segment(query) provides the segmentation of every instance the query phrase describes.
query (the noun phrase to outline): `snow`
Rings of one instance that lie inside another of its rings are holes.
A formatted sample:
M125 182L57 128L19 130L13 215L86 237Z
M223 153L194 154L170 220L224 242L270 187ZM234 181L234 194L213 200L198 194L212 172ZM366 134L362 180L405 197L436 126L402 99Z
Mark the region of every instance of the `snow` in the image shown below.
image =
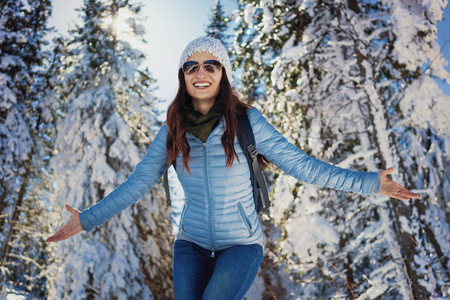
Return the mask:
M423 200L404 203L381 196L350 195L300 183L272 168L272 222L267 240L275 244L274 248L265 247L266 254L278 268L273 270L260 269L260 273L269 272L287 291L286 299L306 299L315 297L346 298L345 281L326 263L331 262L346 276L349 269L362 289L357 292L357 299L410 297L409 285L404 272L402 258L412 254L411 269L419 285L430 294L436 287L439 299L448 298L450 291L445 288L449 283L444 258L450 256L450 229L447 219L450 195L450 97L440 90L433 79L438 78L450 81L450 76L444 68L447 64L436 41L436 23L442 19L446 0L403 1L380 1L379 11L367 11L357 14L347 8L347 1L332 1L320 5L314 0L296 1L241 1L243 9L232 14L245 38L235 54L250 66L241 72L252 84L260 84L255 93L260 109L288 139L315 157L345 168L372 171L391 166L395 168L393 179L422 195ZM46 188L35 198L45 202L51 229L56 230L71 217L62 207L66 203L80 209L90 206L123 182L142 156L159 127L152 106L155 101L151 89L137 80L143 57L132 40L118 38L116 51L107 48L111 41L104 35L99 36L81 26L79 32L97 40L103 46L92 53L81 36L75 33L66 41L67 51L54 61L61 64L50 80L55 90L38 100L44 119L50 123L57 114L56 130L39 133L47 143L56 143L52 157L36 138L29 125L37 121L18 93L17 86L32 79L22 53L0 53L0 108L7 111L7 118L0 121L1 168L0 177L7 188L2 215L11 216L26 168L20 164L32 155L41 180L54 189L51 194ZM49 247L53 263L35 278L47 278L48 298L87 298L87 290L100 298L111 297L152 299L152 292L146 283L157 277L167 283L166 290L170 290L170 268L172 231L162 204L165 200L162 188L158 186L138 203L95 230ZM6 13L0 17L0 44L14 40L17 46L37 43L24 33L5 31ZM245 299L260 299L267 288L258 276ZM0 299L29 299L16 289L6 288L2 281ZM421 247L406 247L399 243L398 232L414 238ZM120 21L135 27L138 35L144 28L138 18L127 16ZM24 254L9 254L25 264L40 265L39 261ZM6 222L0 235L0 242L4 242L12 225ZM51 159L51 169L35 162ZM16 240L10 244L18 248L24 246L24 240ZM114 59L100 62L106 50ZM0 265L2 280L10 270ZM22 72L12 75L6 71L16 67ZM26 195L36 195L31 182ZM334 290L330 277L336 281L338 292ZM176 192L173 196L182 200L183 195ZM253 34L254 39L246 41L245 37ZM175 175L171 169L171 187ZM431 281L429 266L436 284ZM39 88L33 85L29 93ZM21 233L34 233L28 229Z
M9 294L6 294L6 295L5 299L8 300L25 300L26 298L25 296L18 294L20 295L16 294L12 294L13 293Z
M268 33L272 30L273 24L273 16L270 10L270 6L274 2L270 0L261 0L260 5L263 9L262 30L261 28L260 33L265 34L263 33Z
M286 230L289 232L288 240L280 242L280 247L283 249L282 252L288 254L293 254L304 259L313 261L326 259L326 255L320 250L325 244L330 252L336 249L339 241L339 237L336 231L326 219L316 214L313 215L288 219L285 225Z
M364 277L369 283L371 285L368 290L366 290L364 294L370 299L374 299L382 295L388 290L389 286L389 281L395 278L395 271L396 267L394 263L390 262L377 269L377 271L369 275L377 279L372 280L365 276ZM380 280L378 274L383 275L383 280ZM360 299L364 299L362 294Z
M409 297L409 288L397 248L397 237L394 228L419 240L433 253L435 247L423 237L415 236L432 223L438 237L446 223L442 213L448 210L449 183L447 179L450 122L449 97L440 91L433 77L449 80L449 75L444 68L447 64L436 42L436 22L442 19L442 12L448 1L379 1L380 5L369 10L360 4L361 13L357 14L346 7L347 1L319 4L316 0L293 3L267 1L245 5L246 18L238 20L239 31L256 38L242 45L238 57L248 66L242 77L251 85L259 81L264 86L253 89L263 112L284 135L316 158L328 160L342 167L366 171L374 171L392 166L396 170L391 178L428 198L423 205L412 202L411 206L395 205L387 197L346 195L303 185L274 170L273 207L271 213L274 223L282 232L275 250L291 275L306 279L323 277L321 262L331 258L339 262L337 267L342 269L343 257L352 258L352 271L356 281L363 282L359 298L391 297L397 292L405 298ZM402 253L411 253L420 268L412 267L423 280L417 280L431 295L432 288L424 261L415 249L406 249L400 244ZM305 297L323 297L323 283L318 279L293 292ZM263 12L263 19L249 17L250 12L256 13L255 7ZM296 9L309 14L311 21L292 13ZM447 238L445 234L440 244L447 249ZM264 72L255 73L261 63L265 66ZM253 57L251 53L262 50L264 54ZM393 214L404 211L404 215L393 218ZM423 215L424 209L434 215ZM330 297L336 296L331 286ZM320 248L327 240L332 242ZM306 24L304 28L299 28L298 24ZM435 266L434 274L440 273Z
M107 164L106 159L105 157L97 157L92 167L92 172L91 181L100 183L102 185L106 186L114 183L115 181L115 173L113 169Z
M447 132L450 127L450 96L443 93L433 79L429 77L424 77L415 81L406 88L404 97L400 103L402 111L406 112L408 117L408 122L416 126L423 127L431 126L437 130L439 134Z
M55 139L58 151L51 159L54 177L58 184L58 198L50 204L54 210L66 203L81 210L99 201L125 180L143 156L150 141L155 135L149 128L156 125L156 117L150 105L154 100L150 87L140 81L141 77L152 78L141 66L144 56L130 44L117 36L114 42L87 25L78 33L71 36L66 44L69 55L64 56L56 90L64 99L55 98L59 101L60 117L57 124L58 133ZM66 259L57 261L58 271L65 276L50 277L49 284L54 286L50 293L52 298L85 298L92 295L104 299L113 295L119 299L132 298L152 299L152 294L147 283L157 277L164 283L161 288L171 287L170 278L164 278L171 253L169 243L172 237L168 229L168 214L159 203L161 198L148 193L141 201L91 232L78 235L56 245L56 257ZM104 46L93 52L81 38L80 32ZM107 6L95 7L107 14L111 13ZM59 218L61 224L69 217L65 211ZM158 232L159 240L146 236L153 232ZM155 195L162 195L161 188L157 186ZM131 3L121 3L129 9ZM166 296L172 295L169 289ZM100 66L93 69L92 64Z
M290 190L295 182L291 177L281 174L281 176L277 182L276 186L274 190L273 198L274 204L271 210L271 215L275 222L275 223L279 223L283 220L284 212L292 207L294 200L293 196Z
M392 14L391 19L394 25L396 36L397 38L395 44L396 50L402 54L398 56L399 61L407 66L411 71L421 67L428 62L431 64L429 66L432 70L434 75L439 78L443 78L450 82L450 74L443 68L449 64L443 57L437 44L436 27L433 28L433 34L428 35L426 40L427 44L419 44L415 47L410 47L411 43L420 43L416 37L417 30L426 31L431 27L430 21L436 24L436 22L442 20L443 14L443 8L447 6L447 1L438 0L440 1L427 1L423 3L423 7L419 8L420 4L412 5L399 5L400 2L392 2ZM421 14L426 9L428 18L424 20ZM422 55L415 50L418 48L427 55Z
M246 5L243 13L244 17L244 21L248 24L253 24L253 16L255 13L257 9L258 8L252 5Z

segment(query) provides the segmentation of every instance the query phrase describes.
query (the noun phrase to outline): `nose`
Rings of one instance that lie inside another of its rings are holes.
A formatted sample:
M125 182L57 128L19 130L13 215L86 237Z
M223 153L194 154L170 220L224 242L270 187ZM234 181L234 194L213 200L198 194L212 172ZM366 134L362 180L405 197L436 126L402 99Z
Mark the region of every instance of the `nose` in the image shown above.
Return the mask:
M199 69L196 74L196 77L200 77L201 78L205 76L206 75L206 71L204 69L202 64L199 68Z

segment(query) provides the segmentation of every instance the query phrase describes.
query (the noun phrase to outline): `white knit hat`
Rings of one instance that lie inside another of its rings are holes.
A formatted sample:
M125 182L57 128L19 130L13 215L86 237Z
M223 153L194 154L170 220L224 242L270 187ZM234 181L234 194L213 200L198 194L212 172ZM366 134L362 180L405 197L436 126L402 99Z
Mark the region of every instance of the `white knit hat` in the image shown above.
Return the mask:
M210 37L202 37L195 39L188 44L182 54L180 60L179 67L180 69L192 54L200 52L205 52L210 54L217 58L218 61L222 64L226 71L227 77L232 87L233 83L232 70L230 60L227 51L225 47L220 40Z

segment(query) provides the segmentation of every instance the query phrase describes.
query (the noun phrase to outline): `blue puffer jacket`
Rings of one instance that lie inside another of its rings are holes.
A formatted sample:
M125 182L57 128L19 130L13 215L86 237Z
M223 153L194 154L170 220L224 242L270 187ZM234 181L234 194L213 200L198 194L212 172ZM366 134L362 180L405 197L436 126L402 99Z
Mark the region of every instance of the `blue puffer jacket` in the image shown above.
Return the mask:
M262 230L254 207L252 189L248 165L237 138L234 144L240 163L235 160L231 168L225 168L225 154L220 139L223 133L224 125L222 120L204 143L189 133L187 139L191 148L190 174L182 168L182 157L178 156L176 171L185 193L185 203L180 222L180 236L212 251L224 249L233 245L258 243L262 242ZM285 172L303 182L345 191L367 194L379 192L381 181L377 172L356 172L336 167L311 157L289 142L269 124L256 108L248 109L248 116L254 132L257 151ZM80 218L83 230L88 231L103 223L138 200L160 179L167 168L166 142L168 130L165 124L152 143L143 159L128 178L104 199L81 213Z

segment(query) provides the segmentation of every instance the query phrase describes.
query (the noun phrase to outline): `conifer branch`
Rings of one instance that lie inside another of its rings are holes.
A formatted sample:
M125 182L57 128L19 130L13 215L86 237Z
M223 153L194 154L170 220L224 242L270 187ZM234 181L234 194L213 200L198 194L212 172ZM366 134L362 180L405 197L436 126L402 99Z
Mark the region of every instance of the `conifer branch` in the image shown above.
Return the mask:
M423 249L422 248L415 240L412 236L410 236L411 240L418 246L421 251L422 254L424 258L427 263L428 270L430 275L433 287L433 293L435 300L436 298L435 285L430 265L427 259Z
M410 290L411 295L411 299L414 300L412 288L410 279L408 275L406 266L405 261L404 261L400 251L400 248L398 242L397 243L398 252L402 262L404 270L404 272L407 278Z
M326 262L330 265L338 272L341 277L342 278L343 278L346 283L347 286L353 297L353 299L356 299L356 297L350 285L346 279L342 274L332 263L328 262Z

